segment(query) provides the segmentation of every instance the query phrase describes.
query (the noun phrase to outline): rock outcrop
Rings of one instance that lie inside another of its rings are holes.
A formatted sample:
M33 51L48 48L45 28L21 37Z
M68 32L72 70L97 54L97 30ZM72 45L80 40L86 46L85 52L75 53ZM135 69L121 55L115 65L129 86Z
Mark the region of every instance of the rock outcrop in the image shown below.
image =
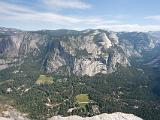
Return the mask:
M5 109L5 110L0 112L0 120L29 120L26 116L26 114L23 114L19 112L15 109L12 107L7 105L3 105L3 106Z
M82 117L74 115L74 116L63 117L59 116L53 116L52 118L48 118L48 120L142 120L142 119L132 114L129 114L119 112L110 114L105 113L98 115L90 117ZM1 113L0 116L0 120L31 120L27 118L26 115L21 113L14 109L15 108L9 107L7 111L3 111L1 116Z
M85 118L78 116L71 116L67 117L55 116L47 120L142 120L142 119L138 117L133 115L134 114L127 114L118 112L116 113L109 114L105 113L100 115L98 115L91 117L85 117Z

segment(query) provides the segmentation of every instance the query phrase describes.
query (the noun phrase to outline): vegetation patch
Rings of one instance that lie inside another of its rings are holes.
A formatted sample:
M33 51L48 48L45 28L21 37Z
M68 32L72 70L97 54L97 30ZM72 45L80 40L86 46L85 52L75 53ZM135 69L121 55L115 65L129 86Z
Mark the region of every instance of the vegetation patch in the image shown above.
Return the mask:
M14 105L14 100L11 99L11 98L4 96L0 95L0 114L4 111L6 111L9 105Z
M80 94L76 96L76 100L81 107L85 107L87 103L88 105L89 101L89 97L88 94Z
M54 82L52 77L44 75L40 75L36 82L37 85L46 84L53 84Z
M1 85L15 81L13 80L5 80L7 81L3 81L1 82L0 80L0 85Z

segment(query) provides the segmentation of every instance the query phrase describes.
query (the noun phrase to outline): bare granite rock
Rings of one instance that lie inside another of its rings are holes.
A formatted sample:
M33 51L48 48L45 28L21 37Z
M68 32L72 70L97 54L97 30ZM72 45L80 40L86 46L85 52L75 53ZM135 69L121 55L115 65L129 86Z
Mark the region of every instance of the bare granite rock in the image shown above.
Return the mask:
M91 117L83 117L85 118L78 116L69 116L67 117L55 116L47 120L142 120L142 119L132 114L129 114L117 112L117 113L108 114L106 113L98 115Z

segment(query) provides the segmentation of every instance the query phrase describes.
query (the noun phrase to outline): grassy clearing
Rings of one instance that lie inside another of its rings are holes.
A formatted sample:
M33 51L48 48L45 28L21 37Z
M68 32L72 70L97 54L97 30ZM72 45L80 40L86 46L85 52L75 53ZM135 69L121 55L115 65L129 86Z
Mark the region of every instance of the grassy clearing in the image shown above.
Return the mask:
M37 85L46 84L53 84L54 83L53 78L45 75L40 75L36 82Z
M76 96L76 100L81 107L85 107L87 103L88 104L89 103L89 99L88 94L80 94Z

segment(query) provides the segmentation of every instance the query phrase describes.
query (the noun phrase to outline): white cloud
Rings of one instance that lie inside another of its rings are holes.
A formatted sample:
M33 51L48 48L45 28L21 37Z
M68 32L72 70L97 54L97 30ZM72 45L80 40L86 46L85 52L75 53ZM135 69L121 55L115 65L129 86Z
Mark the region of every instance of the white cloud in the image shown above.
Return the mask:
M16 21L17 27L19 23L23 23L25 21L34 21L35 25L37 22L37 27L39 22L40 23L44 25L44 28L46 24L53 27L56 26L58 26L58 28L63 28L74 29L79 28L77 29L99 28L111 30L116 31L160 31L160 25L148 25L130 24L119 24L122 22L115 20L107 20L103 18L96 16L76 16L64 15L56 13L50 12L42 12L31 9L30 9L27 7L22 6L14 4L12 4L0 1L1 6L0 7L0 16L1 22L2 24L2 20L6 22L7 20L10 24L13 22L15 23ZM157 17L153 18L158 20L159 19L158 15ZM151 16L147 18L152 18ZM52 28L51 28L49 29L54 29Z
M0 1L0 13L11 15L24 14L28 13L32 13L35 12L29 9L15 4L11 4L4 2Z
M160 20L160 15L155 15L157 16L149 16L145 17L145 19L158 20Z
M115 24L113 25L109 25L101 26L97 26L97 28L108 29L108 30L117 31L127 31L131 32L136 31L142 32L153 31L160 31L160 25L146 25L132 24Z
M89 4L81 1L79 0L43 0L43 1L46 5L51 6L54 8L56 7L57 8L64 8L79 9L85 9L90 8L93 6Z
M0 6L0 13L7 14L6 16L2 15L0 15L0 19L11 20L17 20L21 21L28 20L37 21L50 22L55 24L64 25L87 25L85 26L90 25L94 26L101 25L115 23L119 22L115 20L105 20L102 18L98 17L94 17L86 16L88 17L82 16L74 16L64 15L56 13L50 12L41 12L33 10L30 10L30 9L23 6L23 7L18 5L6 3L4 2L0 2L0 4L3 6Z

